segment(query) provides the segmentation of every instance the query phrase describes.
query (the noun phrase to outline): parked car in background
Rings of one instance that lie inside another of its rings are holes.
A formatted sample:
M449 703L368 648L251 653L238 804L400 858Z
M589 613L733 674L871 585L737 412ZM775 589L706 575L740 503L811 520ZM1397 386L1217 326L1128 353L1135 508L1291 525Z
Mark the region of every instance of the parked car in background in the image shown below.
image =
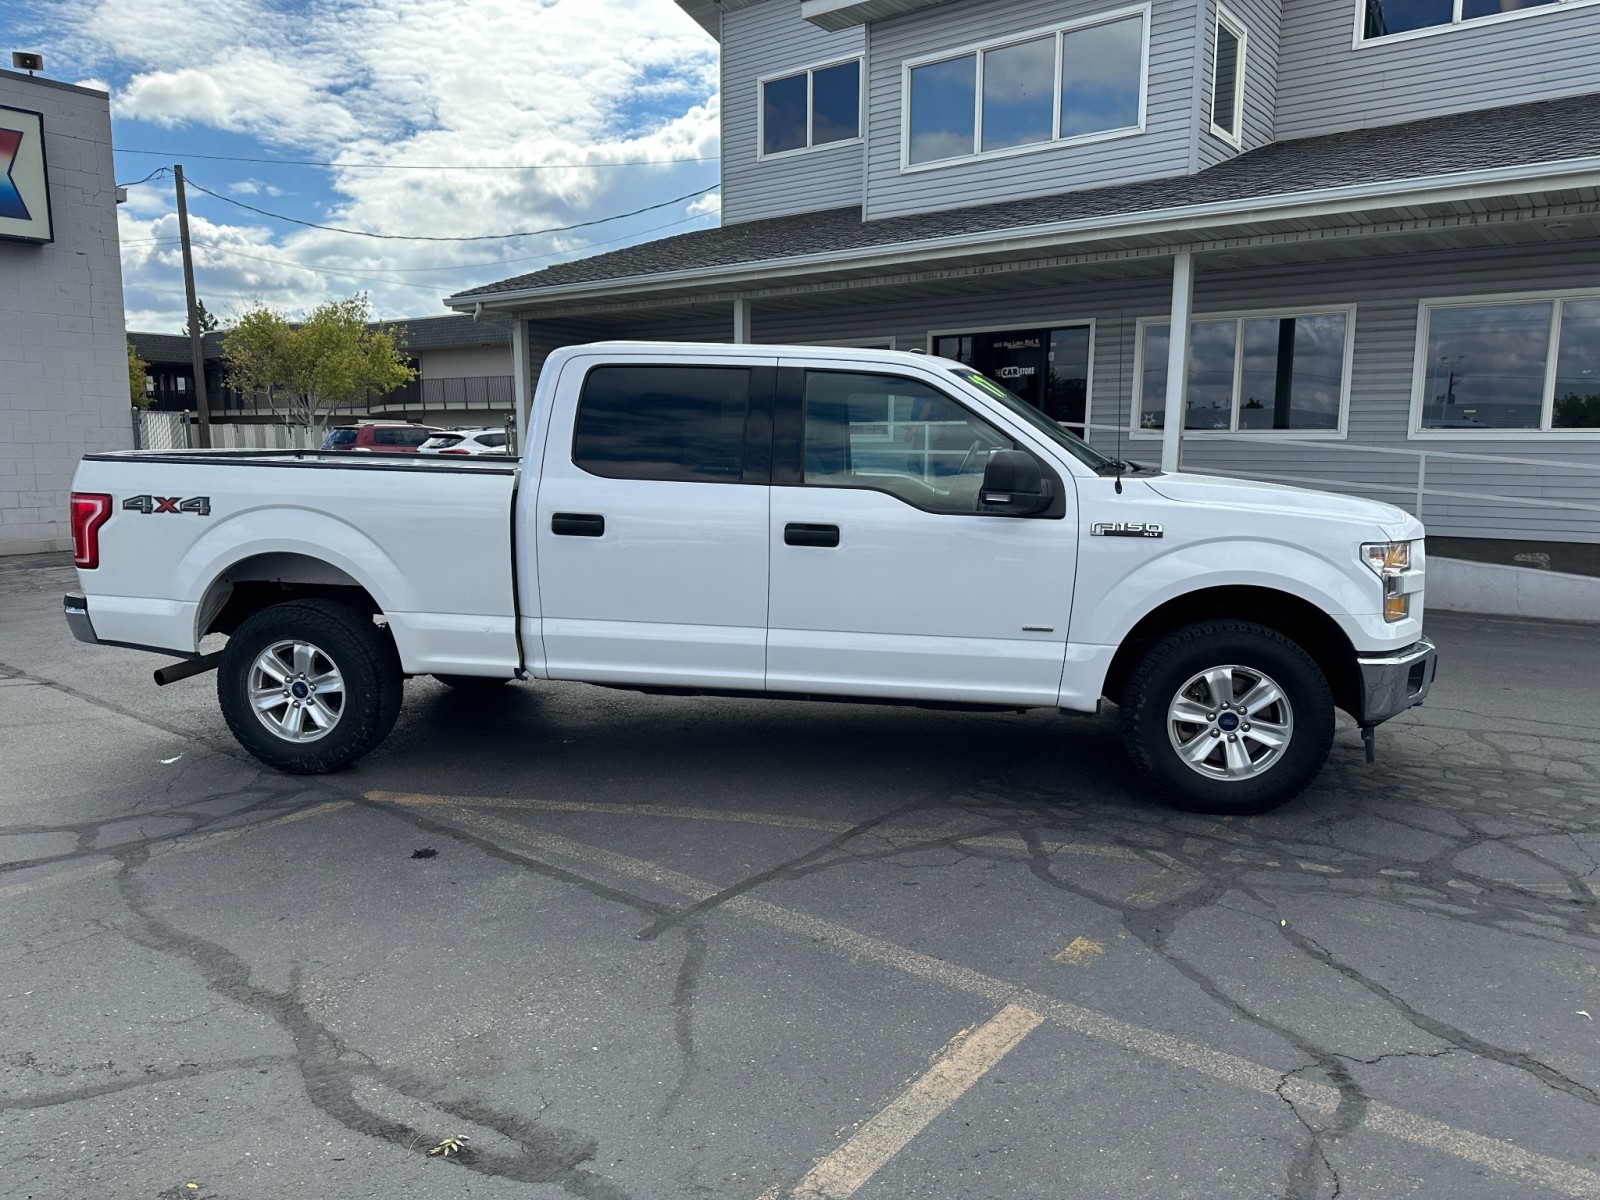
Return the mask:
M336 427L329 431L320 448L326 451L364 451L390 453L415 453L434 434L438 432L437 428L411 422L363 421L355 424Z
M470 456L489 454L502 455L506 453L508 438L504 428L479 428L475 429L456 429L437 432L419 447L419 453Z

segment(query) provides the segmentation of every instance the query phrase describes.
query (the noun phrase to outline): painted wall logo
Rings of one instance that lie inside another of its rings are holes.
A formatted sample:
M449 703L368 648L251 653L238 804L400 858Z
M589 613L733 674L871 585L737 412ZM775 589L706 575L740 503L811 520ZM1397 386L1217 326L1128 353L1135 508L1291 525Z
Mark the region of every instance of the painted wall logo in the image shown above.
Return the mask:
M53 240L44 143L43 117L40 113L0 105L0 238L46 244Z
M0 129L0 168L5 173L0 179L0 216L26 221L31 220L31 215L12 176L14 166L24 135L22 131L13 129Z

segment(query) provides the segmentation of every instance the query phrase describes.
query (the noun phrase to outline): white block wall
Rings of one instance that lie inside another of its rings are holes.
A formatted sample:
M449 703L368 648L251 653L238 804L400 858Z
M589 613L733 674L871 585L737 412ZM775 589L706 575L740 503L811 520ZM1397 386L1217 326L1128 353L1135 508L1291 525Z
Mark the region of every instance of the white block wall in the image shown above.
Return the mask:
M132 447L126 363L126 343L108 98L105 94L0 69L0 105L42 113L55 241L45 246L0 240L0 555L69 549L68 496L73 471L84 452Z

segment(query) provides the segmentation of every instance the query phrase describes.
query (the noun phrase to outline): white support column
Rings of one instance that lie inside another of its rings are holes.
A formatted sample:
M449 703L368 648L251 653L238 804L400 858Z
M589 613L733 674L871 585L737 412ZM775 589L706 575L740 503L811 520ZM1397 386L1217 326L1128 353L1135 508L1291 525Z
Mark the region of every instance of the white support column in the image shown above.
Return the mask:
M533 388L531 373L529 338L529 322L524 319L514 319L511 324L511 338L513 369L513 391L517 446L519 454L525 450L527 435L532 426L531 408Z
M1192 319L1194 270L1192 251L1180 251L1174 256L1172 301L1169 328L1169 347L1161 461L1162 471L1174 472L1180 469L1182 433L1185 421L1185 391ZM1133 381L1137 396L1138 381Z
M751 301L746 298L738 298L733 301L733 344L751 344Z

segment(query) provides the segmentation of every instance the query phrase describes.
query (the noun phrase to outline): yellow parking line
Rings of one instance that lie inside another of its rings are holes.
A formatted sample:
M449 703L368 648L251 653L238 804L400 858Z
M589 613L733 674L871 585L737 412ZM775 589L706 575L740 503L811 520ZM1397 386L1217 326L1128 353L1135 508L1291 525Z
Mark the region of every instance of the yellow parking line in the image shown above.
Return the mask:
M1004 1005L1017 1005L1086 1036L1144 1054L1257 1093L1282 1098L1330 1115L1338 1108L1341 1093L1332 1086L1285 1076L1284 1072L1115 1018L837 924L744 895L731 897L721 907L792 933L833 952L880 964ZM1600 1173L1496 1139L1479 1135L1386 1104L1372 1103L1361 1123L1396 1139L1442 1153L1585 1200L1600 1200ZM650 882L700 901L722 890L710 883L649 862L554 835L539 834L507 820L444 804L443 809L456 820L562 856Z
M797 1200L846 1200L936 1118L961 1097L1046 1018L1039 1013L1018 1005L1008 1005L984 1025L961 1032L944 1047L929 1069L838 1148L815 1165L789 1193ZM782 1187L770 1190L762 1200L775 1200L784 1193Z

